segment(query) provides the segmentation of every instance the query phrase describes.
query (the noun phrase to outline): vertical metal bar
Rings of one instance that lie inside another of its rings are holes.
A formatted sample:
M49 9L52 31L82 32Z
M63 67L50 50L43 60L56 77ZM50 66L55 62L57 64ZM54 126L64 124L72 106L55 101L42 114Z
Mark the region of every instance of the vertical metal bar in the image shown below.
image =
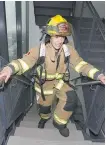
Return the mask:
M72 9L67 9L69 10L68 15L70 18L71 14Z
M78 27L78 34L80 37L80 29L81 21L84 9L84 2L82 2L82 4L80 16Z
M81 19L83 14L84 8L84 6L85 2L82 2L81 12L80 15L80 19Z
M15 2L16 10L16 27L17 41L17 56L18 58L22 57L22 22L21 9L21 1L17 1Z
M91 44L93 37L93 36L95 29L95 23L96 21L94 16L93 19L91 31L89 37L88 44L87 48L90 49Z
M72 16L74 17L75 16L75 12L76 2L74 0L72 3Z
M84 4L86 3L82 2L81 13L80 12L80 17L78 21L79 21L78 24L78 32L79 40L78 40L81 47L83 47L81 45L80 32L81 21L84 9ZM82 53L80 49L78 51L81 56L81 52Z
M26 52L28 52L29 48L29 1L26 1Z
M0 55L5 59L8 61L9 61L8 45L7 34L7 28L6 19L5 6L5 2L4 1L0 1Z

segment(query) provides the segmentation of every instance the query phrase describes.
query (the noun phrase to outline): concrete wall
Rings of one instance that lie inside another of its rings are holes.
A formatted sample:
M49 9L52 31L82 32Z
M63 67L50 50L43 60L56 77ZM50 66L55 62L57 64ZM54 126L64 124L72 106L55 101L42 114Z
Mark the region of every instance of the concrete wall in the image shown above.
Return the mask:
M93 4L98 13L101 18L105 17L105 1L92 1ZM78 17L80 16L81 11L82 1L77 1L76 4L75 16ZM90 10L89 11L88 7L85 7L84 10L83 17L92 17Z
M105 1L92 1L93 4L98 13L101 18L105 18Z
M31 48L39 45L39 40L41 36L39 26L36 25L35 22L34 10L33 3L31 0L29 3L29 50Z

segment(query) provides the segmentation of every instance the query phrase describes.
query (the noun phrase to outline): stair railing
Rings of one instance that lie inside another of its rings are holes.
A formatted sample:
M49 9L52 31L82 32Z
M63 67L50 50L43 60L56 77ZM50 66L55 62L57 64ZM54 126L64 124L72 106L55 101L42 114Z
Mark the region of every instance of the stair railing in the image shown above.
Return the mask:
M94 36L95 32L95 23L97 25L96 30L97 32L99 29L100 35L101 33L100 38L102 35L102 37L105 42L105 30L104 32L105 27L102 21L101 20L101 19L93 5L92 2L88 1L84 1L83 3L82 1L81 14L80 12L79 26L78 25L79 28L78 33L80 37L80 30L82 18L83 18L84 8L88 8L91 13L91 14L93 18L92 17L93 21L92 19L92 25L88 40L88 44L87 47L90 48L93 36Z

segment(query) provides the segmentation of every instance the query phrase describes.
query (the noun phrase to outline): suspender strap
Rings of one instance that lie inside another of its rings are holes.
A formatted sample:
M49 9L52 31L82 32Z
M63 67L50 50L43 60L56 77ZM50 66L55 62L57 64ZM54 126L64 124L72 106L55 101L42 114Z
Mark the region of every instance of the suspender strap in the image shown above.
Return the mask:
M43 85L42 78L43 66L41 66L40 71L40 76L39 80L41 91L41 95L44 102L45 100L45 98L43 90Z

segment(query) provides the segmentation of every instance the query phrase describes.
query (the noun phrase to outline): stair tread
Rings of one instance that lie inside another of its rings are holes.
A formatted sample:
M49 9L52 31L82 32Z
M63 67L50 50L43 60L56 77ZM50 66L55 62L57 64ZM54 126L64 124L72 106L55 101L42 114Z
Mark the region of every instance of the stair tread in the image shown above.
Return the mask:
M31 114L28 112L28 113L24 118L22 122L21 121L20 126L27 127L31 127L29 128L36 127L37 127L38 121L39 123L40 118L37 112L35 110L35 113ZM52 124L52 119L51 119L46 123L45 127L48 128L54 128L54 126ZM76 130L76 128L75 124L70 122L69 124L68 122L68 128L72 130ZM25 122L25 123L24 124L24 122Z
M92 143L92 145L105 145L105 143L101 143L95 142L96 143Z
M96 48L95 50L95 48L91 49L85 48L83 51L90 53L90 52L93 53L93 52L96 53L101 53L99 52L105 53L105 49Z
M39 145L37 144L42 145L65 145L63 144L70 145L92 145L91 141L70 141L70 142L65 140L61 142L62 141L50 141L44 140L46 141L42 140L38 140L33 138L28 138L16 136L10 136L9 140L7 144L8 145L30 145L28 144L33 145Z
M20 123L20 127L34 128L37 128L38 124L38 119L35 123L35 121L23 121ZM52 120L50 120L45 124L45 128L55 129L52 123ZM70 130L76 130L76 127L74 123L69 122L67 126Z
M105 40L104 42L102 41L103 42L99 41L92 41L91 44L105 44ZM81 43L87 43L88 45L88 40L81 40Z
M17 135L20 136L27 137L36 138L40 139L41 138L45 140L57 140L55 141L60 140L58 141L62 140L66 140L64 139L68 140L83 141L84 139L84 138L81 131L77 130L70 131L70 135L68 139L67 137L67 139L60 135L59 131L57 130L44 129L40 129L36 128L37 129L32 128L18 127L17 126L15 133L16 137Z

